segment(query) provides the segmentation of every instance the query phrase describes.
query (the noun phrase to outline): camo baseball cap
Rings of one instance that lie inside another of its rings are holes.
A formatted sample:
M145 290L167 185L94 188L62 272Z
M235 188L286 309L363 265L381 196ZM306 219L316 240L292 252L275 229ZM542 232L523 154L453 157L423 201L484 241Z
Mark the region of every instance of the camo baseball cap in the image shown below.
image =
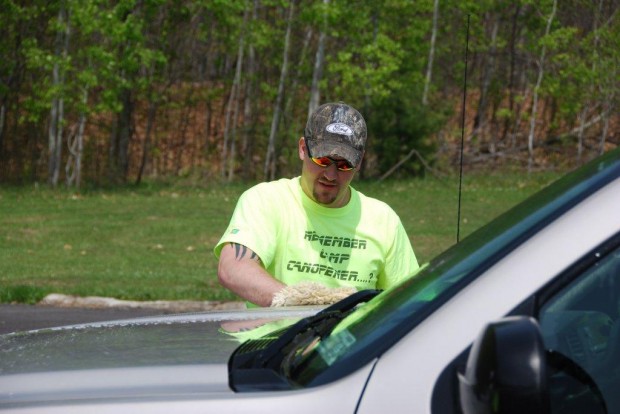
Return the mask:
M367 135L367 129L365 121L361 114L354 108L342 102L336 103L326 103L317 108L308 119L304 136L310 152L313 157L339 156L350 162L353 166L357 167L362 159Z

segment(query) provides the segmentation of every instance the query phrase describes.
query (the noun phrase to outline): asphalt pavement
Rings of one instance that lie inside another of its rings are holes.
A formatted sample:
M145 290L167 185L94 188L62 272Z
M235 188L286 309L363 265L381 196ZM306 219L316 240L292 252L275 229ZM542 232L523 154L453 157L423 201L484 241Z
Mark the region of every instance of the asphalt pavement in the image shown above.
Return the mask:
M108 308L98 309L71 307L67 308L37 305L11 304L0 304L0 334L21 331L92 322L123 319L146 316L151 316L174 312L159 309L131 308Z

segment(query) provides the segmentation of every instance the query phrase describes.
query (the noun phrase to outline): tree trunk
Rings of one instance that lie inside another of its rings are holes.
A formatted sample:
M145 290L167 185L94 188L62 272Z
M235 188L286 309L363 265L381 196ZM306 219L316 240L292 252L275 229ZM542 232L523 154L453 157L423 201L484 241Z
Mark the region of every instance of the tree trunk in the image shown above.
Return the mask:
M299 60L297 64L290 65L297 68L291 76L290 85L287 89L286 98L283 111L282 120L284 123L284 135L287 140L281 140L280 149L285 152L291 146L297 147L297 140L303 133L303 128L299 125L300 120L297 117L293 116L295 111L294 104L298 104L297 94L299 82L302 77L303 71L306 66L307 53L313 33L312 27L307 27L301 49L299 53ZM297 154L294 148L292 153Z
M256 55L254 45L250 43L248 49L248 60L247 77L244 104L244 124L241 148L241 153L244 160L251 160L253 151L255 139L250 138L250 134L254 134L254 103L256 99L255 93L256 87ZM253 170L251 162L244 162L242 165L242 176L244 180L249 180ZM253 8L252 17L253 22L256 22L258 18L259 0L254 0L254 4Z
M72 140L68 139L69 156L65 167L66 181L67 188L73 185L79 190L81 186L82 172L83 139L86 121L86 113L82 111L79 116L77 131ZM83 93L82 104L86 106L88 99L88 89L85 88Z
M518 141L520 134L523 114L526 110L525 105L529 102L531 90L527 82L526 69L531 66L532 54L524 54L522 59L516 58L514 64L519 65L515 72L511 102L515 104L511 109L513 116L512 130L510 134L510 139L509 148L516 151L520 145ZM514 50L526 50L524 30L519 30L520 34L516 42L518 46ZM514 99L518 97L521 99Z
M77 138L77 152L75 170L75 184L77 189L81 189L82 177L82 162L84 147L84 133L86 121L86 115L83 111L80 116ZM87 96L87 93L84 94Z
M241 153L244 160L250 160L252 156L253 147L254 140L250 138L250 134L254 133L253 101L255 90L253 76L255 72L254 65L254 49L250 47L249 54L249 65L250 77L246 84L243 113L244 125L241 146ZM251 162L243 162L242 167L242 177L244 180L248 180L253 169Z
M306 31L304 38L303 44L301 49L299 62L297 65L297 69L294 74L292 80L287 97L284 109L284 114L291 114L293 110L292 104L296 101L295 96L298 87L299 81L302 75L302 70L306 64L306 60L307 52L313 32L312 28L308 27ZM292 130L296 131L299 130L293 127Z
M308 112L308 118L319 105L320 99L319 83L322 77L324 63L325 45L325 41L327 26L327 19L325 15L324 24L319 34L318 46L316 54L313 75ZM323 0L324 5L329 5L330 0Z
M584 136L585 126L587 114L589 108L588 104L585 104L580 114L579 119L578 137L577 152L577 161L580 165L582 161L584 142Z
M48 130L49 140L49 154L48 179L51 186L56 187L58 184L62 154L62 149L64 114L64 98L56 92L51 104L50 117L50 121ZM65 77L64 69L60 67L59 60L65 60L67 57L69 44L70 30L69 17L65 2L61 2L58 17L58 22L65 25L65 30L57 32L56 39L56 49L55 53L56 59L54 63L52 77L52 82L55 89L64 89Z
M191 121L191 113L193 109L191 104L185 104L180 112L178 131L180 135L177 147L175 167L175 175L179 175L184 166L183 154L187 146L187 139L188 131ZM189 88L184 102L192 102L193 100L194 88Z
M603 116L603 128L601 132L599 147L599 155L602 155L605 151L605 147L606 139L609 128L609 118L611 105L608 104L608 108L604 111Z
M240 100L238 96L239 95L238 91L237 92L237 96L234 101L233 119L231 136L230 143L230 147L228 163L228 170L227 181L230 182L234 179L234 170L236 159L236 148L237 126L238 121L239 117L239 112ZM238 84L237 91L240 87Z
M291 29L295 6L295 0L291 0L289 4L289 9L287 19L287 26L284 43L283 57L276 101L274 108L274 112L272 120L268 146L265 160L264 173L265 178L271 180L275 179L276 162L275 151L275 141L281 115L284 92L284 88L288 74L288 63Z
M477 112L474 121L474 130L471 135L479 135L483 136L487 122L487 112L489 88L492 79L494 75L497 34L499 26L499 19L491 17L494 21L492 26L491 41L490 48L482 68L482 77L480 97ZM489 139L489 149L491 153L495 153L495 139L492 135Z
M150 151L151 144L151 137L156 114L158 105L152 97L151 98L149 104L147 119L147 124L143 146L142 153L141 161L138 173L135 184L140 185L148 159L148 155Z
M510 39L509 54L510 58L509 58L508 91L508 98L509 114L515 114L515 69L517 58L517 54L516 50L518 27L519 29L518 20L522 10L520 5L516 5L512 20L512 26ZM505 141L509 131L511 122L510 116L505 118L501 137L501 141ZM514 115L512 118L515 119Z
M534 162L534 137L536 123L538 100L538 94L542 81L544 73L544 64L546 51L546 47L543 43L543 45L539 62L539 68L537 81L535 87L534 87L532 107L530 117L530 126L528 138L528 172L531 172ZM548 18L545 33L545 37L549 35L551 29L551 25L555 15L557 6L557 0L553 0L552 12Z
M239 40L235 74L229 97L226 108L225 126L224 133L224 142L222 150L221 169L222 178L226 178L228 168L229 172L232 167L229 165L234 162L234 154L229 154L229 146L232 150L234 146L234 135L230 134L237 122L237 118L233 116L233 113L238 113L238 99L242 70L243 57L245 46L245 29L247 25L248 14L249 12L248 2L246 0L244 11L243 22ZM229 182L233 178L229 176L228 178Z
M115 123L112 129L111 134L109 152L109 178L112 183L122 183L126 182L129 163L129 144L133 134L133 119L134 105L131 89L124 88L120 93L121 111L117 114Z
M4 152L4 129L6 117L6 104L3 102L0 106L0 161L3 161L4 157L3 158Z
M611 106L609 97L609 93L613 93L613 88L605 88L602 83L596 83L592 82L590 86L591 93L587 94L586 103L589 97L602 95L602 102L600 102L602 107L602 113L599 117L603 119L603 128L601 132L599 147L599 152L601 155L604 151L606 137L609 125L609 115ZM603 0L599 0L597 12L593 20L594 46L595 57L591 63L591 69L592 73L597 73L597 64L600 56L599 53L600 42L599 21L605 14L603 10L604 6ZM578 143L578 162L581 163L581 153L583 146L583 137L581 136ZM587 102L582 113L580 128L584 129L585 118L588 104ZM584 132L580 130L580 135Z
M432 76L432 71L435 51L435 47L437 32L437 27L439 7L439 0L434 0L433 18L432 25L432 30L430 47L424 87L422 102L425 107L428 103L428 95L430 87Z
M118 144L118 158L119 174L118 178L123 182L126 180L129 166L129 144L133 136L133 121L134 105L132 93L130 90L126 89L123 93L122 104L123 102L123 109L119 115Z

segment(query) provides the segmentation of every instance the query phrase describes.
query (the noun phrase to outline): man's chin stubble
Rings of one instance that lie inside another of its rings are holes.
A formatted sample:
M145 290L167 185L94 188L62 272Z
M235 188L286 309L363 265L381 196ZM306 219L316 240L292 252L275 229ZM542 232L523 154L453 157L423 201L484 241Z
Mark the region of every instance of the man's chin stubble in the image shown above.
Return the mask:
M318 202L317 203L324 205L329 205L335 202L336 198L336 196L331 196L326 200L322 197L315 191L313 193L314 200Z

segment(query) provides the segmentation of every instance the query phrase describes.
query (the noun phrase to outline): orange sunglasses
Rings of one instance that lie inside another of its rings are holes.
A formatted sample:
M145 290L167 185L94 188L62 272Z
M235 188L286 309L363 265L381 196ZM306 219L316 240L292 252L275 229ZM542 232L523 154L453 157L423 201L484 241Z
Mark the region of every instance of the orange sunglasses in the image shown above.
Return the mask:
M329 166L333 163L335 163L338 170L344 172L353 170L355 167L348 161L344 159L340 160L336 160L331 158L327 156L321 157L314 157L311 155L309 147L306 140L305 142L308 155L315 164L321 167L325 168Z

